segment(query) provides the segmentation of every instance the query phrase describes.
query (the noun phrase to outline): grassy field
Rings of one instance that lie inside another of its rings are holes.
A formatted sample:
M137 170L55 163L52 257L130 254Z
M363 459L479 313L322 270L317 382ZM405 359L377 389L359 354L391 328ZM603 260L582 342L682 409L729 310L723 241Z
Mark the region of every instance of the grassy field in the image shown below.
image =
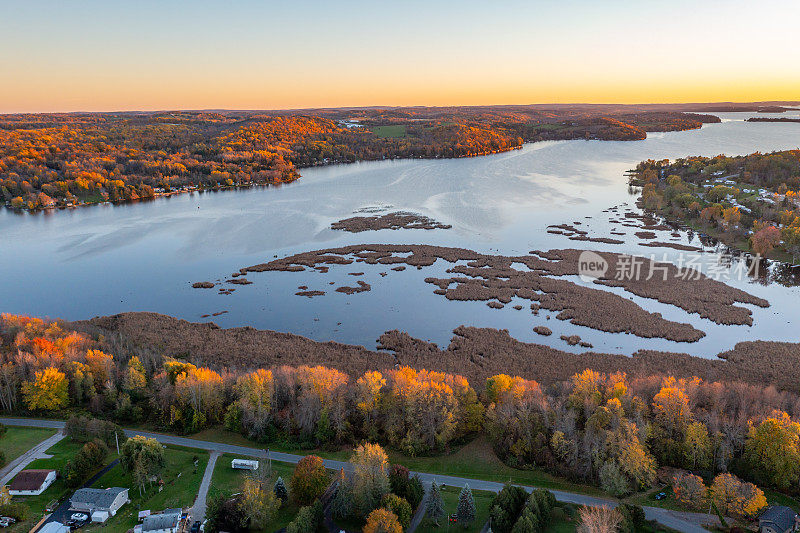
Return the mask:
M165 450L166 466L161 476L164 481L163 490L159 491L157 486L149 487L140 495L139 488L134 485L130 475L118 464L95 482L92 486L96 488L128 487L131 503L122 507L116 516L112 518L104 525L87 526L86 530L103 529L111 529L115 531L126 531L136 525L139 510L149 509L156 512L166 508L189 507L194 503L209 457L208 451L172 446L168 446ZM195 457L198 461L195 467Z
M376 126L372 128L373 133L377 136L383 138L402 138L406 136L406 125L387 125L385 126Z
M476 506L476 520L466 527L463 527L456 524L451 525L447 522L447 518L443 518L438 527L426 517L422 521L417 531L423 533L429 533L445 531L451 529L455 532L462 532L473 533L481 531L482 527L488 520L491 504L496 494L491 492L472 490ZM457 509L458 499L461 487L456 487L444 486L441 492L444 505L445 517L455 513Z
M55 434L54 429L11 426L7 426L5 434L0 439L0 449L5 454L6 465L44 440Z
M479 437L462 446L454 447L450 453L426 457L411 457L387 448L390 462L401 464L415 471L432 473L501 482L509 482L551 489L565 490L595 495L603 495L602 491L595 487L576 483L551 475L539 469L521 470L510 467L500 460L485 437ZM320 450L296 449L290 446L282 446L278 444L265 445L251 441L242 436L219 427L215 427L193 435L192 438L259 448L269 447L273 450L303 455L314 454L324 458L347 461L352 454L352 448L344 448L336 450Z

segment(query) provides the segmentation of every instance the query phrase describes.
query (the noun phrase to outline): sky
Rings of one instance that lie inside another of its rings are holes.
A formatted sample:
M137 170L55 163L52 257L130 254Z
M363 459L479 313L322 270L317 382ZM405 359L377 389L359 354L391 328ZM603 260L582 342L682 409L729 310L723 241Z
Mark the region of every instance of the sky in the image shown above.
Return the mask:
M534 103L639 103L800 100L800 0L723 1L653 0L495 0L311 1L161 1L110 2L106 0L0 0L0 113L29 112L200 109L282 109L355 106L529 104Z

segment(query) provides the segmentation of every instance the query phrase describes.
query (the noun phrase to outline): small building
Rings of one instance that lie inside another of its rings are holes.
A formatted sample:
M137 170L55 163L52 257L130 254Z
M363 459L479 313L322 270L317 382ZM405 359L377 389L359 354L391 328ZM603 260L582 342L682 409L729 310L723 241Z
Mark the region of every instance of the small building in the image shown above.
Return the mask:
M258 469L259 463L257 460L233 459L231 465L233 469L238 469L249 470L253 471Z
M161 513L151 514L143 519L143 523L134 527L134 533L175 533L179 530L183 511L180 509L167 509Z
M798 514L790 508L785 506L774 505L767 508L759 517L759 533L792 533L798 531Z
M57 521L53 521L45 524L39 529L38 529L37 533L68 533L72 530L67 526Z
M41 469L28 469L20 471L11 482L9 486L9 493L13 496L36 496L41 494L55 481L57 474L55 470Z
M106 489L84 488L77 490L70 499L70 510L87 513L91 516L93 522L105 522L109 517L114 516L121 506L129 501L128 489L119 487L111 487Z

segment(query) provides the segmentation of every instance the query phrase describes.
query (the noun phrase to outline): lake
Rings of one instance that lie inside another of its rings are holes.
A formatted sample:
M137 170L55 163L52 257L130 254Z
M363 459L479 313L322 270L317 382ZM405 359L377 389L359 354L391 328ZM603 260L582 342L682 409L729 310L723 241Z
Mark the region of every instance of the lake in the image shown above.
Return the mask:
M721 113L722 122L687 132L651 133L644 142L564 141L529 144L518 150L485 157L450 160L395 160L303 169L301 180L283 186L180 195L146 202L33 213L0 210L0 311L74 320L129 311L152 311L203 322L202 315L228 311L211 319L224 328L243 325L374 347L378 335L393 328L408 331L412 336L446 345L459 324L508 329L513 337L573 351L558 336L578 334L597 350L628 354L640 348L670 350L708 357L733 346L737 341L761 339L797 341L800 324L796 304L800 289L751 279L731 279L729 283L770 301L771 308L752 307L754 326L721 326L669 306L634 296L633 300L649 311L660 312L668 319L691 323L708 334L693 344L604 333L525 310L491 309L482 302L452 302L434 294L423 278L442 274L449 264L394 273L384 266L354 265L332 268L330 272L269 272L248 274L253 285L238 286L232 295L191 288L191 282L223 279L240 268L303 251L363 243L405 243L463 247L486 253L520 255L536 249L577 248L629 253L680 262L680 251L640 246L633 230L609 222L608 207L625 205L633 210L636 197L629 191L625 173L641 160L793 149L800 147L800 123L744 123L750 113ZM364 209L415 211L454 227L449 230L406 230L351 233L329 229L330 224ZM569 241L566 236L546 233L547 225L576 222L592 235L625 239L624 245ZM370 292L349 295L333 292L331 283L354 285L360 279L372 285ZM328 293L311 299L293 295L303 285ZM531 330L545 324L555 334L544 339ZM715 256L705 254L702 269L714 269ZM674 242L698 244L697 237L684 234ZM777 115L760 114L756 116L800 117L797 111ZM625 237L607 234L612 227L626 231ZM366 272L359 278L346 275L354 271ZM669 231L657 239L669 240Z

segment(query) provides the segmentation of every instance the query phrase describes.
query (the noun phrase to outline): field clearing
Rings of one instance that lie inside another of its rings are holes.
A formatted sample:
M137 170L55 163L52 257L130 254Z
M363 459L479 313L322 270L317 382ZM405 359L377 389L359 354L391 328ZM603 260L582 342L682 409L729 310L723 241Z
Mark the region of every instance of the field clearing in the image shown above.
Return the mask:
M406 125L387 125L385 126L374 126L371 130L374 134L380 138L402 138L406 137Z

